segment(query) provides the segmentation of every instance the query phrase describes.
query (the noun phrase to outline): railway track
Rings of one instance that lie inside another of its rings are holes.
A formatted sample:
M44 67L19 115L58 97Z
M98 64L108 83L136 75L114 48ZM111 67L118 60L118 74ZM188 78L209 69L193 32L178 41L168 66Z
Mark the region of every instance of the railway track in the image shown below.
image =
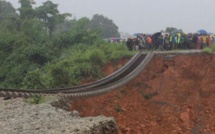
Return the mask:
M13 89L8 89L0 88L0 97L30 97L34 95L50 95L63 94L63 96L68 97L84 97L98 95L104 93L109 92L116 88L125 84L137 76L145 67L150 61L154 55L153 51L147 54L147 55L140 52L131 58L131 59L126 65L111 75L108 76L98 81L83 85L68 88L48 89L33 90L31 89L27 90Z
M188 51L179 51L173 52L175 51L164 52L166 53L160 52L151 52L147 54L142 53L140 52L133 56L126 65L111 75L108 76L98 81L83 85L79 86L71 87L67 88L49 89L44 89L34 90L30 89L28 90L12 89L8 89L0 88L0 97L30 97L34 95L47 95L47 96L51 95L61 94L65 97L69 97L73 98L78 97L84 97L98 95L104 93L109 92L117 88L118 87L123 85L135 78L146 66L150 61L156 53L156 56L165 56L166 59L171 59L176 55L190 55L204 53L204 52L196 50L190 50Z

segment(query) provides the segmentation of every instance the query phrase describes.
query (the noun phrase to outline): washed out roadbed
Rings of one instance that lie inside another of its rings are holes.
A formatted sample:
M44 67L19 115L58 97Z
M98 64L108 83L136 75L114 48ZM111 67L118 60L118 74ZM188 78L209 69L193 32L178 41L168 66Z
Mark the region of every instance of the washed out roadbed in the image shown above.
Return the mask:
M112 92L98 96L75 100L71 101L72 105L71 110L75 110L79 111L80 115L84 117L91 116L96 116L100 115L111 116L115 118L118 128L118 134L215 134L215 59L215 55L211 54L177 55L171 54L171 56L160 55L154 57L147 67L132 81ZM109 71L111 66L107 66Z

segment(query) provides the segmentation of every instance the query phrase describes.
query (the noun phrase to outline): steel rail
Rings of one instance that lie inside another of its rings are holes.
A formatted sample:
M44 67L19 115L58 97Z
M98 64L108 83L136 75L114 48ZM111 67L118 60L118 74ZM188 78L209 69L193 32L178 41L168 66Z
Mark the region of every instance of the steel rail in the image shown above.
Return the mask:
M83 91L79 90L71 91L73 90L64 90L64 91L60 89L61 90L56 90L52 91L48 90L28 90L10 89L0 89L0 96L9 97L29 97L33 95L39 95L43 94L47 95L51 95L59 93L66 93L70 92L70 94L73 93L78 93L78 94L75 94L72 96L80 96L78 95L80 93L78 92L89 92L85 89L90 89L88 88L82 88L84 89ZM112 83L116 80L117 80L124 76L128 73L131 68L134 68L134 65L136 65L138 61L139 61L145 57L144 54L138 53L137 55L133 57L125 67L122 67L121 71L116 71L119 73L114 73L114 75L110 75L108 78L108 80L104 79L103 80L105 81L98 84L96 84L94 88L97 87L101 87L98 85L102 85L103 86ZM91 89L93 89L92 87ZM88 94L90 93L86 93ZM106 81L106 84L105 83Z
M164 53L156 52L152 52L148 54L144 59L143 56L143 55L138 56L139 58L135 59L137 60L132 61L131 67L124 70L126 70L124 74L122 73L118 73L120 74L119 76L121 77L115 77L115 79L112 79L109 81L93 88L84 88L81 90L66 90L52 91L42 90L44 91L38 90L22 90L14 89L10 90L4 89L0 89L0 97L29 97L33 95L54 95L60 93L64 95L66 97L83 97L101 94L104 93L111 91L116 88L125 84L134 78L143 70L153 57L155 53L157 57L158 56L164 56L169 59L170 58L171 59L176 55L183 54L190 55L202 53L204 52L200 51L185 51L183 52L176 52L178 53L172 52Z
M63 91L60 93L77 93L81 91L82 92L94 91L95 90L101 89L108 86L112 85L116 83L131 73L143 62L145 58L146 58L148 57L142 54L133 64L133 65L129 67L126 71L120 74L119 76L112 79L111 79L105 83L102 84L94 87L92 88L87 88L80 90L73 90Z
M125 71L131 66L132 66L135 61L141 56L141 52L136 53L123 67L122 67L110 75L107 76L101 79L94 82L89 83L77 86L62 88L45 89L26 89L29 91L38 92L36 91L47 92L55 92L53 91L57 92L61 90L61 91L64 90L79 90L88 88L92 88L100 85L111 80L112 79L119 76L119 75ZM18 90L16 89L0 88L2 90ZM17 89L20 90L22 89Z

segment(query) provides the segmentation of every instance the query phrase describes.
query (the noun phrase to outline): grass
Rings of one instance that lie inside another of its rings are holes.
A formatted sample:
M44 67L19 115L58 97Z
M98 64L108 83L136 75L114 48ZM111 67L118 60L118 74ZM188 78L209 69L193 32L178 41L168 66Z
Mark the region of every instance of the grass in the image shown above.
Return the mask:
M120 92L122 94L127 95L127 91L125 89L121 89Z
M154 96L158 95L158 93L156 92L154 92L147 94L143 91L145 90L140 90L140 94L146 99L150 99Z
M136 87L140 87L143 83L139 82L137 84L136 82L134 86Z
M118 104L115 109L116 109L117 112L122 112L122 109L120 105Z
M113 100L111 98L109 101L110 104L113 104Z
M121 99L121 97L118 93L116 96L117 99Z
M33 104L40 104L50 102L52 102L56 100L56 98L52 96L37 95L33 95L32 97L27 98L24 100L26 103Z
M215 52L215 42L214 44L213 42L212 47L207 47L202 50L206 53L211 53Z
M45 102L45 97L42 95L33 95L32 97L25 99L25 103L26 102L30 104L40 104Z

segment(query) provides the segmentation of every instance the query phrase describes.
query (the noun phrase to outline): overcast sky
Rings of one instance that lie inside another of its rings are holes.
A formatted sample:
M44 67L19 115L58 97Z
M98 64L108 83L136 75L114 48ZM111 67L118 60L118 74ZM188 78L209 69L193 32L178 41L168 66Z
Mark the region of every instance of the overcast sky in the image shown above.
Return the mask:
M58 10L62 13L70 13L78 19L82 17L87 17L91 19L94 14L101 14L110 19L119 27L119 32L123 32L131 34L136 33L152 33L164 30L168 27L173 27L181 29L185 32L195 32L200 29L204 29L209 32L215 33L215 0L52 0L53 3L59 4ZM11 2L17 9L20 5L18 3L19 0L5 0ZM41 3L47 0L35 0L38 7Z

